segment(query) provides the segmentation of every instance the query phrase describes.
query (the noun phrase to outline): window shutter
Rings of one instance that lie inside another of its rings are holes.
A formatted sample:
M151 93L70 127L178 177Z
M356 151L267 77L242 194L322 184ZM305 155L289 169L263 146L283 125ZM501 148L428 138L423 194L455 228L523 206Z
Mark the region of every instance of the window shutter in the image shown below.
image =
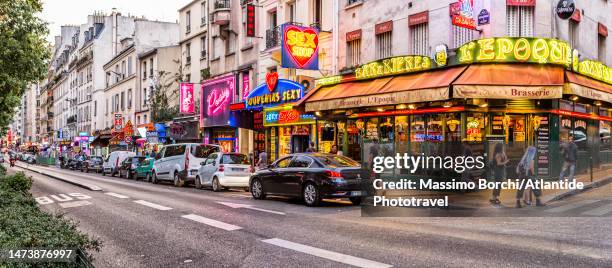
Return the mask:
M518 20L519 16L518 11L518 7L514 6L507 6L507 35L510 37L514 37L519 36L518 29L519 22Z
M520 36L524 36L529 37L533 36L533 34L534 8L530 6L521 6L520 8L519 6L520 14L520 21L521 19L520 25L521 29L520 30Z

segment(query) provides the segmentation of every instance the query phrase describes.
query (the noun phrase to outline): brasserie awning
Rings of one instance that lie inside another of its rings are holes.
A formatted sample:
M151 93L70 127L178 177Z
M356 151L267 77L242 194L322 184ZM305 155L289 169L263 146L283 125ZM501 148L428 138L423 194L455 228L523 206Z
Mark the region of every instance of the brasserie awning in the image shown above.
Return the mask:
M310 112L322 110L327 110L375 106L445 100L449 98L449 86L467 67L461 66L447 69L410 74L379 78L371 80L349 82L317 88L315 92L308 94L300 103L305 103L305 111Z
M471 65L465 71L453 84L453 98L477 98L500 99L550 99L561 98L563 93L564 77L564 68L561 66L541 65L535 64L484 64L482 65Z
M605 101L611 103L612 103L612 85L592 79L588 77L572 72L566 71L565 76L566 74L567 82L563 91L564 94L571 94L590 99Z

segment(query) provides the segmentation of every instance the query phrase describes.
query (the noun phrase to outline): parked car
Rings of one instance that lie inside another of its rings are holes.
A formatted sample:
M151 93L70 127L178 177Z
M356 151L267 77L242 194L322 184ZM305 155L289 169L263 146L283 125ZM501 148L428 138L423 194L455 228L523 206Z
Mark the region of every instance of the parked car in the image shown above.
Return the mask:
M104 159L100 156L91 156L86 160L82 163L81 170L82 172L86 172L89 173L90 171L94 171L98 173L102 172Z
M133 179L135 175L136 169L140 163L142 161L147 158L143 156L134 156L132 157L128 157L124 159L119 168L119 177L122 177L128 179Z
M108 156L106 160L104 161L103 166L102 175L105 176L106 174L110 174L112 176L119 173L119 169L120 165L126 158L131 156L135 156L135 152L125 151L112 151Z
M140 162L137 166L135 171L136 179L140 179L142 178L147 181L151 181L152 177L152 171L154 163L154 158L146 158Z
M263 199L269 194L296 197L301 197L307 206L318 206L323 198L348 198L355 205L360 204L364 190L369 184L370 173L361 167L359 163L347 157L332 154L316 153L301 153L286 156L272 163L268 168L259 170L251 177L249 185L252 196L256 199Z
M2 154L0 154L0 163L4 163L5 162L4 155Z
M175 186L179 187L182 186L187 182L194 182L197 175L200 163L206 159L211 153L219 152L221 148L217 145L210 145L195 143L185 143L183 144L178 144L166 145L156 156L153 167L153 175L152 182L157 183L161 180L166 180L173 181Z
M234 153L211 153L205 161L201 162L201 166L195 181L196 188L200 189L204 186L211 187L216 192L222 189L233 188L241 188L248 189L250 177L254 170L250 163L249 158L246 154Z
M23 155L23 161L30 164L35 164L36 162L36 157L32 154L27 153Z
M79 155L76 156L68 159L65 165L66 168L73 170L81 170L81 169L83 162L87 160L87 157Z

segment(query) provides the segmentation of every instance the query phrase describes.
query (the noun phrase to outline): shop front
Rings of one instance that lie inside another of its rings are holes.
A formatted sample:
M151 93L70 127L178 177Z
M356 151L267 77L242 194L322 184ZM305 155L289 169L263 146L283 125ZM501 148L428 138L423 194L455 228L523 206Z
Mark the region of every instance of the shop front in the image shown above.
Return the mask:
M245 101L244 109L252 114L254 134L255 159L258 159L258 153L265 150L272 161L291 153L304 152L310 145L310 143L316 141L315 117L310 114L306 114L293 108L292 103L300 100L304 94L304 87L300 84L290 80L284 79L278 79L278 73L269 73L266 78L266 82L258 86L250 92Z
M579 149L580 160L577 166L578 170L584 170L591 165L595 167L610 161L610 115L612 87L608 77L612 77L611 68L599 66L593 69L591 65L576 62L578 53L562 41L538 38L492 38L470 42L457 49L456 56L447 59L445 51L431 59L425 56L407 56L390 58L366 64L357 68L354 74L341 77L331 77L320 80L316 89L299 103L306 113L315 113L317 118L318 151L327 151L325 141L337 145L344 154L370 166L373 155L392 155L396 153L427 154L443 154L457 143L462 144L463 153L492 153L491 142L503 141L509 157L512 161L518 161L527 146L535 146L538 150L538 175L545 177L558 177L561 161L559 147L572 136ZM600 70L599 81L588 70Z
M236 91L236 74L231 74L205 81L202 85L202 90L200 116L200 125L203 129L204 144L216 144L221 146L223 151L228 152L234 152L238 151L238 130L235 117L230 112L229 106Z

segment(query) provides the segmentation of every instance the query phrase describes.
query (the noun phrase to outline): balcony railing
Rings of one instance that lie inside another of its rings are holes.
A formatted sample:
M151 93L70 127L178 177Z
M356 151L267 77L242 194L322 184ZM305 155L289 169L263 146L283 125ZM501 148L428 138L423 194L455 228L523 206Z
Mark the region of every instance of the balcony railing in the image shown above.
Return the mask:
M268 49L280 46L281 40L280 26L276 26L275 28L269 29L266 30L266 49Z
M67 124L72 124L77 122L77 118L76 115L75 115L68 117L67 122Z
M49 118L53 118L54 117L54 113L52 112L47 112L47 117Z
M214 6L215 9L229 9L230 7L230 1L228 0L216 0Z

